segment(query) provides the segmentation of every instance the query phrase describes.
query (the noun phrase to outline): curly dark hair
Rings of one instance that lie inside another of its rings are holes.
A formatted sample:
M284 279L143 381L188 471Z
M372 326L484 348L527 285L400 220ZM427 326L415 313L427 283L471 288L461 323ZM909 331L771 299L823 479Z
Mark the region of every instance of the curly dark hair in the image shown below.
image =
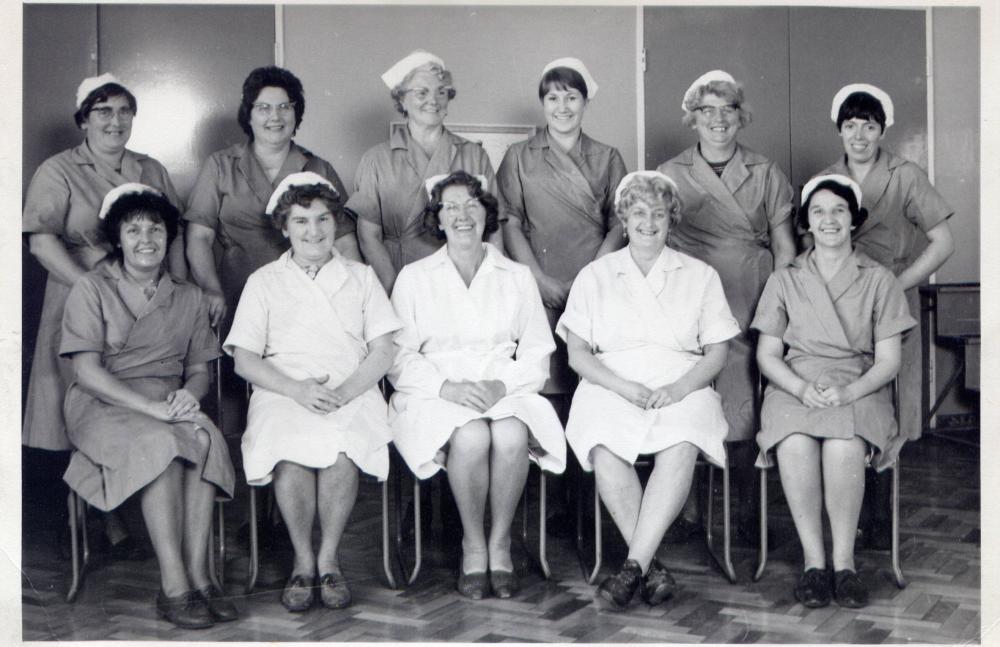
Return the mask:
M824 180L815 187L806 200L801 206L796 214L797 224L802 230L808 231L809 227L808 215L809 207L813 197L821 190L828 190L846 201L851 214L851 224L857 231L867 219L869 211L859 205L855 194L851 188L833 180Z
M120 232L123 224L136 220L147 219L155 223L161 223L166 227L168 248L179 232L180 215L178 209L162 194L145 191L140 193L129 193L121 196L112 204L102 222L103 233L111 245L113 253L118 260L122 259L123 254L120 244Z
M292 207L296 205L307 207L316 199L321 200L334 216L341 211L341 199L337 192L324 184L315 183L303 185L293 185L281 195L271 215L271 221L273 226L280 231L284 229Z
M498 202L493 195L484 190L479 180L461 169L452 173L447 177L440 181L433 187L429 201L423 212L423 222L425 230L431 233L441 240L446 238L445 232L440 229L440 222L439 213L442 207L441 196L445 189L454 185L461 185L467 188L471 197L478 200L485 207L486 217L483 238L484 242L490 234L499 230Z
M74 119L78 128L82 127L94 105L114 97L121 96L125 97L134 114L137 114L137 102L135 96L125 87L117 83L111 82L100 86L90 92L81 104L80 108L74 113Z
M862 90L851 94L844 100L839 109L836 124L838 133L841 129L843 122L856 118L866 121L874 121L879 124L883 132L885 131L886 115L881 102L872 95Z
M254 69L243 82L241 100L237 115L238 123L252 141L253 135L250 123L250 118L254 103L264 88L269 87L281 88L287 93L289 100L294 103L295 123L295 132L299 128L304 114L305 104L304 90L301 81L292 73L286 69L271 65Z

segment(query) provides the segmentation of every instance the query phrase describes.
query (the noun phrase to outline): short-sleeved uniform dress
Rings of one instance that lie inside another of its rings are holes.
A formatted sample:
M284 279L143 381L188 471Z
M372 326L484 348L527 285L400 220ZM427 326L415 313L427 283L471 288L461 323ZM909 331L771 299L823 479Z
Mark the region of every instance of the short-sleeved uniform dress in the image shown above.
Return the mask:
M101 353L103 366L130 389L158 402L183 385L183 373L187 366L208 362L220 355L210 324L200 288L163 274L151 299L147 300L141 289L124 279L120 261L90 271L75 284L67 299L59 351L64 358L85 351ZM209 435L210 445L200 476L232 497L235 475L224 438L205 414L199 412L193 422L165 422L128 408L106 403L72 382L67 391L64 412L69 439L75 449L63 479L91 505L108 512L157 478L176 458L194 462L203 452L197 438L200 429Z
M826 283L822 277L809 250L797 257L789 267L778 269L766 284L751 326L761 333L780 339L788 347L784 360L797 375L809 382L821 379L831 386L847 385L872 368L876 343L912 328L916 323L909 313L901 287L891 272L859 251L855 251L839 273ZM792 433L801 433L820 438L849 439L859 435L875 450L875 467L883 469L894 461L905 439L898 433L888 386L842 407L809 408L796 397L770 383L765 392L761 414L761 430L756 439L761 450L757 465L772 465L770 450Z
M105 195L114 187L131 182L139 182L159 189L178 210L184 209L166 170L156 159L125 149L120 170L113 169L96 157L85 142L45 160L36 171L27 190L22 217L23 234L44 233L58 236L72 258L89 271L110 251L97 217ZM22 434L22 443L28 446L51 450L68 450L72 448L66 434L62 411L63 399L72 374L69 363L58 358L63 309L70 288L50 274L47 281L31 371Z
M221 330L227 330L244 285L252 272L282 255L289 247L288 241L265 214L266 205L278 184L289 174L305 171L315 172L329 180L341 196L341 205L347 198L347 193L334 168L326 161L293 142L284 163L272 183L255 155L250 142L244 142L213 153L204 163L191 194L184 220L214 229L223 252L217 262L220 282L227 305L227 320ZM356 226L352 217L342 210L334 214L337 237L354 234Z
M582 133L575 146L568 153L552 143L546 129L526 141L517 143L509 148L497 173L497 184L504 216L521 226L542 271L558 280L572 282L583 267L594 259L609 231L621 228L614 209L614 192L627 171L621 155L617 149L596 141ZM565 345L559 342L550 362L550 376L543 393L572 393L578 379L569 367ZM546 308L546 314L553 330L562 310Z
M418 144L413 141L407 128L403 126L393 130L389 140L372 147L362 157L355 175L354 193L347 203L347 208L359 217L380 226L384 235L383 242L389 253L394 268L397 273L404 265L428 256L442 246L442 242L433 233L424 231L422 213L428 202L425 180L435 176L463 170L470 174L487 176L488 189L492 194L495 176L487 154L481 145L458 136L445 129L432 155L428 156Z
M852 237L856 248L889 269L897 276L916 259L927 245L926 232L952 216L954 212L930 183L924 171L915 164L880 148L877 160L862 183L862 206L868 210L868 219ZM918 320L916 328L903 339L899 386L901 407L900 424L904 437L913 440L920 438L922 431L920 416L922 362L920 324ZM916 286L905 292L911 314L919 313L919 292ZM850 177L845 156L822 173L837 173Z
M326 386L334 388L355 372L368 353L368 342L401 328L381 284L370 267L336 255L311 278L292 258L291 250L249 276L223 349L231 355L235 346L260 355L279 372L297 380L329 376ZM243 463L248 484L261 485L271 482L274 466L281 460L320 470L334 464L342 452L361 470L384 481L388 474L387 444L391 441L384 400L376 385L336 411L323 415L313 413L289 397L255 386L250 400L247 427L242 440Z
M707 263L719 273L727 300L742 332L730 345L727 363L716 379L716 388L722 397L730 434L727 441L752 440L754 432L754 348L749 334L749 325L765 282L773 270L774 259L770 249L770 230L791 217L792 193L790 182L774 162L740 144L719 178L703 157L695 145L657 168L677 183L683 205L683 216L679 224L671 228L667 245Z
M433 459L458 427L477 419L498 420L512 416L523 422L530 432L529 455L544 470L558 474L564 470L566 450L563 429L550 403L538 394L548 375L548 359L554 347L535 280L526 266L507 259L490 244L483 243L487 254L468 288L443 247L430 256L406 266L399 274L391 300L405 327L396 338L397 356L389 376L396 390L389 401L394 444L415 476L427 479L443 467ZM445 380L502 380L507 394L484 413L440 398L440 390Z
M645 277L627 247L592 262L581 271L571 291L566 310L558 322L557 333L566 340L570 331L590 346L597 359L618 376L655 389L677 381L702 359L704 345L725 342L739 334L739 328L728 306L718 274L708 264L666 247ZM654 453L686 441L695 445L708 459L721 466L726 455L723 443L728 430L719 395L709 385L691 393L682 400L658 409L644 410L611 391L583 378L573 397L566 433L567 440L584 470L592 471L591 450L601 444L622 459L633 464L640 454Z

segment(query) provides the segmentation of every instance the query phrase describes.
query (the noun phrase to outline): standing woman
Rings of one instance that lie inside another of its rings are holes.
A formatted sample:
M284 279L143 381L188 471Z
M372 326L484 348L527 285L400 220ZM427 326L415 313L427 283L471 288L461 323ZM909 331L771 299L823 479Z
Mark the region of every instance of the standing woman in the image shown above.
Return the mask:
M727 364L717 377L715 386L721 395L729 429L729 459L739 513L737 531L748 542L755 541L758 502L754 486L754 460L753 343L748 327L765 283L775 267L783 267L795 257L795 246L791 221L792 191L789 181L774 162L738 143L738 132L751 123L751 112L744 102L744 88L723 70L713 70L699 77L686 91L682 104L684 115L682 123L696 132L699 142L658 168L677 183L685 212L678 225L671 229L668 245L710 264L719 273L728 302L742 332L730 345Z
M374 146L363 155L355 176L355 192L347 202L346 208L357 215L359 242L366 261L372 266L387 292L391 293L397 274L404 265L425 257L437 250L443 243L433 233L424 231L423 212L428 200L424 185L427 179L462 169L471 174L483 174L492 187L494 173L487 154L480 144L466 140L448 131L443 122L450 102L456 95L451 73L439 57L418 49L400 60L381 76L382 80L389 89L397 111L405 118L405 125L392 132L388 141ZM499 233L492 233L488 240L502 250L502 238Z
M75 121L84 134L83 142L44 161L36 171L27 190L22 217L22 232L27 235L30 252L48 272L44 299L30 375L21 442L28 447L57 451L72 449L66 434L62 406L71 370L69 362L58 358L61 322L65 302L70 289L82 275L107 259L111 249L98 218L102 200L112 188L131 182L139 182L159 189L175 207L180 208L181 204L166 169L152 157L126 149L138 107L135 96L110 73L82 80L77 91ZM183 241L178 237L169 250L169 269L178 279L185 276ZM106 531L113 548L127 538L125 532L113 515L108 515Z
M886 131L894 123L894 107L889 94L870 84L850 84L838 91L832 102L830 117L836 125L845 152L838 162L821 172L848 176L860 184L869 218L853 235L856 248L891 270L903 286L911 314L919 311L918 285L926 281L954 252L954 244L948 221L954 212L930 183L924 171L914 164L880 147ZM921 360L919 325L903 338L901 367L899 374L901 433L906 439L917 440L923 431L920 418ZM888 549L890 544L890 487L887 479L872 475L866 498L867 518L863 521L871 548Z
M272 225L265 212L265 207L276 186L290 174L305 171L316 172L331 182L341 196L347 195L338 175L328 162L295 143L292 138L302 121L305 107L304 91L300 80L288 70L273 66L254 69L244 81L237 119L248 140L213 153L204 164L191 194L184 218L187 222L187 256L195 282L204 290L208 299L213 327L222 322L225 331L248 276L258 268L276 259L288 249L288 241ZM337 221L337 249L348 258L360 261L352 218L339 209L334 215ZM213 248L216 242L220 243L222 256L216 260Z
M614 215L613 192L627 172L621 155L617 149L594 140L582 132L582 121L590 100L597 94L598 86L585 65L576 58L560 58L545 65L538 87L538 94L547 126L530 140L514 144L508 150L496 176L505 220L503 227L505 245L512 257L530 268L539 288L550 325L553 329L563 310L573 280L586 264L624 245L620 222ZM543 394L565 396L572 393L578 381L568 365L565 345L560 339L550 361L550 375Z

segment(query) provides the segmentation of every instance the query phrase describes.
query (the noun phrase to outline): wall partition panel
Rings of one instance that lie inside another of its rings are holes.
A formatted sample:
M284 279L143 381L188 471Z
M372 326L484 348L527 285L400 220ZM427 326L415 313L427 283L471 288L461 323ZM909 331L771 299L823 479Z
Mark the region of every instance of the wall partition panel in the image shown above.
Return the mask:
M111 71L128 84L136 96L139 106L129 147L154 156L167 167L182 197L186 198L204 159L212 152L246 138L236 121L242 83L249 71L258 66L272 64L274 60L274 8L270 6L102 5L98 9L100 71Z
M584 131L594 138L619 148L630 168L637 156L636 128L635 36L635 7L367 6L332 5L326 6L285 5L284 9L284 63L304 81L308 105L298 141L331 162L350 188L360 157L366 149L387 139L389 122L400 118L379 76L402 56L419 47L439 55L453 73L457 96L450 104L446 123L469 124L544 125L536 88L544 64L557 57L574 56L583 59L601 87L584 118Z
M646 51L645 96L646 168L653 168L697 142L697 134L681 125L683 94L694 80L707 71L722 68L744 84L746 100L752 108L753 122L738 135L741 142L775 161L785 173L789 173L789 94L788 9L780 7L644 7L644 47Z

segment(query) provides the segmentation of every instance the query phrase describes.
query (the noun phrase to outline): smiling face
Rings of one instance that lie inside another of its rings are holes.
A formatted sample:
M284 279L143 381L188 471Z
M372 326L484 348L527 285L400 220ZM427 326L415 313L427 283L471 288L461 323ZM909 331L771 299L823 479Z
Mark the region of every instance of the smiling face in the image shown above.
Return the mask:
M416 71L407 83L405 91L401 100L402 106L407 116L408 121L430 127L441 125L446 115L449 102L449 86L436 73L422 69Z
M289 239L295 259L301 263L322 265L332 258L335 239L335 224L334 217L327 205L321 199L314 199L307 208L297 204L291 207L282 231L283 235Z
M812 233L816 247L837 248L851 245L852 217L848 203L845 199L826 189L820 189L809 198L808 215L809 231Z
M702 144L715 147L725 147L733 143L740 128L740 117L739 106L735 106L728 100L713 93L705 93L699 103L699 109L695 109L695 119L693 128L697 133Z
M134 114L128 100L125 96L112 96L106 100L95 103L81 125L86 134L86 140L91 149L97 152L107 154L121 154L130 138Z
M571 134L579 130L582 125L582 120L588 103L579 90L569 87L562 89L553 86L545 94L542 99L543 111L549 130L561 134Z
M445 233L448 243L464 245L478 244L482 241L486 223L486 209L478 199L472 197L467 187L461 184L457 184L446 187L441 194L441 202L442 206L438 214L439 222L439 228Z
M843 147L849 161L858 164L865 164L874 160L877 155L884 132L877 121L858 118L852 118L842 122L840 131Z
M656 251L664 247L670 227L670 213L667 208L662 202L657 200L655 204L648 204L643 198L634 202L624 214L623 223L628 236L629 246L643 250Z
M162 222L156 222L149 216L145 214L136 214L121 223L119 231L119 244L121 248L124 266L135 274L144 274L159 268L166 255L168 244L168 235L166 225Z
M254 105L250 113L250 126L255 141L279 147L288 144L295 131L295 112L287 92L281 87L267 86L262 89L253 103Z

